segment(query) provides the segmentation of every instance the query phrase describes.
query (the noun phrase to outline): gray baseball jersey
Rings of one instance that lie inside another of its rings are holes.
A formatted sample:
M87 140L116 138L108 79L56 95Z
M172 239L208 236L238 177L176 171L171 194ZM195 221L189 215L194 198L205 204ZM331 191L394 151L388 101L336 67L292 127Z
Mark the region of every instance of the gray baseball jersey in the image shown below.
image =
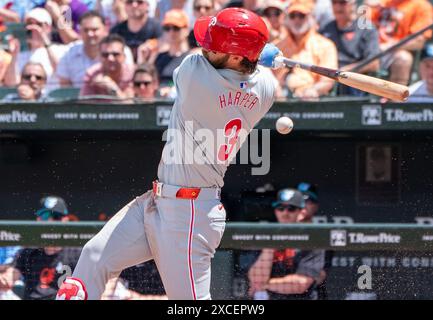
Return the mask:
M168 138L158 170L159 181L173 185L192 187L223 187L223 178L231 159L234 158L241 145L241 141L236 138L239 130L243 129L244 133L249 133L273 104L275 90L274 79L269 70L259 67L253 75L247 75L228 69L215 69L206 58L199 54L187 56L182 63L176 70L173 77L178 95L172 110L169 126L177 135L172 135L172 140ZM204 159L205 163L198 163Z
M241 128L248 134L271 106L274 98L274 83L269 70L259 68L253 75L244 75L232 70L216 70L202 55L189 55L174 72L174 80L178 94L171 115L169 127L176 133L165 145L158 172L161 189L156 188L135 199L119 211L104 227L100 232L85 245L73 275L86 285L89 299L98 299L103 293L107 280L118 275L125 268L154 258L169 299L210 299L211 259L221 240L225 227L226 211L220 202L218 188L223 186L223 178L229 163L240 147ZM179 187L189 187L200 188L197 197L182 198L178 196ZM222 141L214 141L218 130L222 131ZM197 157L189 158L193 153Z

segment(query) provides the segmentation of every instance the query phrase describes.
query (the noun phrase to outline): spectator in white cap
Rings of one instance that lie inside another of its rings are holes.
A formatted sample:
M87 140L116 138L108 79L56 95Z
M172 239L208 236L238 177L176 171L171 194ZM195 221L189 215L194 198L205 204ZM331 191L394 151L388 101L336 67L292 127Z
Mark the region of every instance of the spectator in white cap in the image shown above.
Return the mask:
M28 13L25 17L25 23L27 31L27 43L30 50L21 52L20 43L18 39L12 37L9 41L9 45L12 56L12 61L9 66L5 76L5 85L10 86L16 86L20 81L20 75L25 64L29 62L39 63L43 65L48 77L47 86L48 90L57 87L58 80L53 74L57 66L59 59L64 55L68 48L67 46L58 44L51 44L52 19L49 13L44 8L35 8Z
M261 14L267 24L269 31L270 37L269 42L276 40L283 40L287 35L287 30L284 25L284 14L285 4L280 0L265 0L262 7Z

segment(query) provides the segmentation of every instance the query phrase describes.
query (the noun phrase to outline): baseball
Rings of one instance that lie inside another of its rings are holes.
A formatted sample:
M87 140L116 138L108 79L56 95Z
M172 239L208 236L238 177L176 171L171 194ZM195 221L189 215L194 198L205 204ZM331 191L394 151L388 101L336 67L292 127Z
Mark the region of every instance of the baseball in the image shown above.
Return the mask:
M287 134L291 132L293 128L293 122L289 117L283 116L278 119L276 123L276 127L277 131L281 134Z

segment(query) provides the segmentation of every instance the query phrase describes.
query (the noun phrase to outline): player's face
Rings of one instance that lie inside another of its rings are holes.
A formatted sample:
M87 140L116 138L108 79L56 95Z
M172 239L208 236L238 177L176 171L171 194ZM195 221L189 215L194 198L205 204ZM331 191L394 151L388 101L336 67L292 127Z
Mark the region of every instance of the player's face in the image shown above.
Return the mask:
M226 68L228 60L229 60L230 56L229 54L221 53L204 49L202 49L203 55L212 65L215 69L222 69Z

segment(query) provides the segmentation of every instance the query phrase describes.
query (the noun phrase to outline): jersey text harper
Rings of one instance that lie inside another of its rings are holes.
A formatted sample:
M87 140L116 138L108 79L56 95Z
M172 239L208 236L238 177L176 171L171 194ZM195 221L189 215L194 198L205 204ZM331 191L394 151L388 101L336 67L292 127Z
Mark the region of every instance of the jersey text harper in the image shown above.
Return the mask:
M234 92L229 90L226 94L219 95L219 104L221 109L228 107L235 106L246 108L250 110L251 110L255 107L259 100L257 96L251 93L247 93L239 91Z

